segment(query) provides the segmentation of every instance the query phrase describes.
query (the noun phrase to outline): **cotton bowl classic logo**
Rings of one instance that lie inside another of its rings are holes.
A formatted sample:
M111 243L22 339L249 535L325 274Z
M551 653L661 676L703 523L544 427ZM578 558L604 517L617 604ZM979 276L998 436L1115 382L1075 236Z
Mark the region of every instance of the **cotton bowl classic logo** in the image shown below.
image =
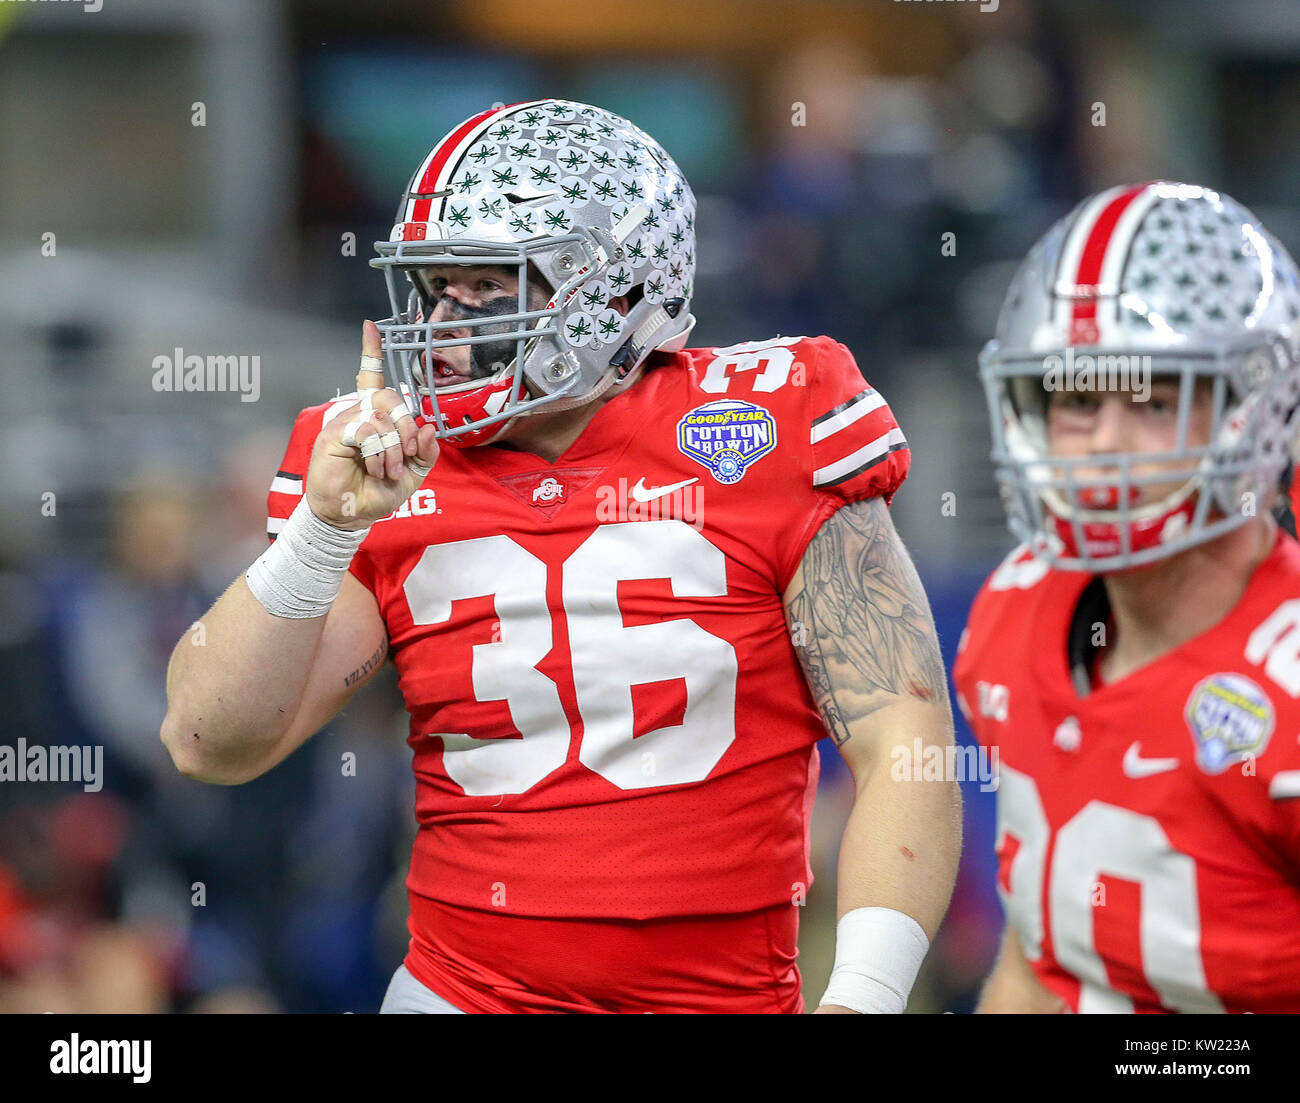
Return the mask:
M699 407L687 413L678 423L678 448L686 455L707 467L718 482L725 484L735 484L743 477L748 467L775 447L777 440L776 421L767 410L754 404L736 400L719 400Z
M1238 674L1223 672L1205 679L1196 686L1188 700L1185 713L1190 730L1197 744L1197 761L1204 771L1217 774L1250 756L1258 757L1266 747L1275 723L1272 701L1254 682Z

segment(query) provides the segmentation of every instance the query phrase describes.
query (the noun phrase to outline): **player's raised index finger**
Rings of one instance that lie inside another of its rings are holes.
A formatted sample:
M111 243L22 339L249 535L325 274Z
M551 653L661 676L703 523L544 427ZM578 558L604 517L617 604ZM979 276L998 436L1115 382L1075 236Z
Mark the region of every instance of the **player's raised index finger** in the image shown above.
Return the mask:
M381 355L381 340L379 330L373 321L367 320L363 323L362 356L361 365L356 378L357 390L363 390L385 387Z

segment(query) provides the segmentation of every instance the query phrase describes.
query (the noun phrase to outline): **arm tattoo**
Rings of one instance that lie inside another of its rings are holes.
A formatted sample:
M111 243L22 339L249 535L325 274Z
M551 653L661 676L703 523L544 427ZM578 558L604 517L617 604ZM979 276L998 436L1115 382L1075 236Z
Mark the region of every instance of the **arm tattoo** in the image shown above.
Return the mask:
M382 664L387 653L387 642L381 642L374 652L364 663L345 678L345 686L352 686L360 678L368 674Z
M792 634L811 692L837 746L849 739L852 724L890 703L890 698L906 694L926 702L946 701L946 681L927 598L915 569L890 520L884 500L877 498L844 506L823 524L803 555L801 587L788 595L786 606Z

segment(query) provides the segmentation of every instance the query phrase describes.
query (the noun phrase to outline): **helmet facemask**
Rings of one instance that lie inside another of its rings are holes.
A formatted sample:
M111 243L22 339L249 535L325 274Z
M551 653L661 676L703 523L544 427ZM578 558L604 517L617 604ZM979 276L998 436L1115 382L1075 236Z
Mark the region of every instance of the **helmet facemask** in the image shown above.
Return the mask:
M1230 198L1198 186L1159 181L1109 188L1086 199L1035 243L1011 281L994 336L979 358L994 442L993 457L1011 530L1038 555L1059 568L1106 572L1144 566L1230 532L1270 508L1297 453L1300 412L1300 273L1291 257L1250 212ZM1128 393L1132 401L1157 378L1176 383L1176 422L1150 422L1173 440L1167 451L1060 456L1051 453L1045 415L1049 394L1060 404L1069 392Z
M1144 566L1225 534L1267 509L1289 459L1277 443L1297 435L1300 374L1285 342L1253 344L1201 355L1128 355L1091 349L1028 360L1000 356L993 343L980 358L995 436L994 461L1013 533L1058 568L1104 572ZM1178 387L1174 441L1169 451L1099 453L1065 457L1051 453L1046 412L1051 390L1082 393L1130 392L1130 402L1142 401L1138 388L1173 383ZM1209 407L1206 440L1191 442L1197 395ZM1169 487L1168 493L1147 501L1153 487ZM1073 372L1057 370L1062 363L1076 365Z
M394 316L378 322L390 384L409 396L418 396L417 413L435 424L439 437L454 445L485 443L499 435L516 416L538 410L570 394L578 382L578 374L557 341L557 319L563 314L562 293L571 289L564 285L544 309L528 309L530 256L535 253L526 242L516 246L457 238L450 241L376 243L381 258L370 263L383 269ZM475 316L458 316L438 323L430 320L437 304L421 274L434 265L495 266L515 269L518 296L512 305L501 295L488 308L469 308ZM476 377L442 387L430 378L439 350L468 344ZM546 358L546 377L555 384L550 391L532 395L525 386L525 365L533 365ZM549 250L580 239L575 235L559 239L552 238L536 243ZM448 330L471 330L468 336L446 336Z
M682 349L695 319L688 312L695 270L695 197L671 157L654 139L625 119L591 105L555 100L493 107L448 132L418 167L401 201L389 241L376 243L377 258L369 263L385 272L392 315L379 324L390 382L416 400L418 418L434 422L439 438L455 445L488 444L518 416L566 410L593 402L612 387L629 384L650 352ZM436 298L419 285L419 270L434 265L502 265L518 274L518 300L509 311L430 322ZM439 350L469 344L475 364L489 376L440 386L431 375ZM530 265L552 290L544 309L528 310L528 276Z

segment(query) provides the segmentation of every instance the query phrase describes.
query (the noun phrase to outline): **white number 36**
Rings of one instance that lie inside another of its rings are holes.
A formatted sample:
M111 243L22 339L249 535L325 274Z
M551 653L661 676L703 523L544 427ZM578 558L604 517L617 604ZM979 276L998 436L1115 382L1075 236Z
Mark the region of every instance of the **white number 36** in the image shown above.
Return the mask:
M725 554L691 526L676 519L601 525L558 567L577 702L584 730L578 760L623 791L703 781L734 740L737 661L733 645L685 617L626 627L616 594L620 581L665 578L677 597L724 596L727 590ZM427 547L403 586L415 624L438 624L450 620L453 600L494 595L500 639L473 646L471 665L472 688L478 701L505 701L522 739L473 737L467 734L431 733L444 739L444 770L469 796L524 793L566 762L571 731L554 681L535 667L553 647L554 626L547 602L547 564L506 535L496 535ZM632 685L681 678L686 686L683 722L634 736Z

